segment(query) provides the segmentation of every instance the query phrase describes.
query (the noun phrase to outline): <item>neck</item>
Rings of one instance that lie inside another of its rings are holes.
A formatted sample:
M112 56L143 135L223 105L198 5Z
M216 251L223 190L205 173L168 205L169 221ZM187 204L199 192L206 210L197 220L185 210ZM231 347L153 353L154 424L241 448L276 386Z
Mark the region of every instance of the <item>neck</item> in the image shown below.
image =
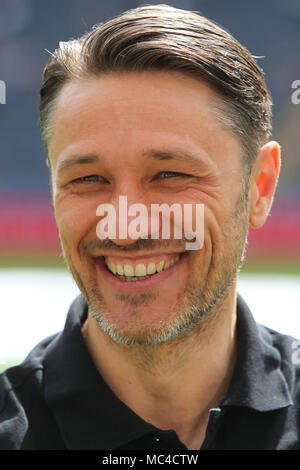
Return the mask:
M236 317L236 285L232 285L222 300L216 305L207 322L197 331L189 332L182 338L154 346L129 346L117 344L104 334L93 317L89 314L82 331L86 343L95 365L115 395L137 414L160 429L174 429L183 442L190 448L195 445L197 449L204 438L209 409L218 405L226 393L235 363L236 349L235 333Z

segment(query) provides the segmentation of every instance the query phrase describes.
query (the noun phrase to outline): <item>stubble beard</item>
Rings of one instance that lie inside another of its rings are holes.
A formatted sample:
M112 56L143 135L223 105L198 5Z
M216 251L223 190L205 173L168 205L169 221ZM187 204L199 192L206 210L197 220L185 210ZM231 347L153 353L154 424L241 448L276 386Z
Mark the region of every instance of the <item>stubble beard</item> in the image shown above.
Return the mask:
M98 285L94 279L84 282L69 258L67 263L72 274L88 304L90 313L96 321L101 330L116 344L138 349L150 352L151 347L156 348L160 345L172 342L173 345L180 343L189 337L196 337L217 319L224 299L230 287L236 279L244 258L247 244L248 222L248 207L245 187L242 196L238 201L231 216L224 227L223 232L228 242L223 251L212 246L211 260L206 272L200 281L192 280L177 297L176 308L169 317L173 319L158 327L146 327L133 334L129 327L126 331L113 322L107 309L106 304ZM133 294L120 294L118 299L124 302L124 307L131 310L131 318L138 318L139 306L151 305L157 296L157 292L150 291L145 293Z

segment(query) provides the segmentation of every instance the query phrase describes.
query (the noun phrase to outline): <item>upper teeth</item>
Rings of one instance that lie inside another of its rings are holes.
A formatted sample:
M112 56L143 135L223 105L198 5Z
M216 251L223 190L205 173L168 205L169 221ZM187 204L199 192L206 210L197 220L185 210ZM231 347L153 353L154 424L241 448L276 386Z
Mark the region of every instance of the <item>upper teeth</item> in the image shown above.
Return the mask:
M123 275L128 276L144 276L154 274L155 272L159 272L167 269L174 265L178 261L181 256L178 255L167 261L162 260L156 263L152 262L146 265L142 263L137 264L135 267L132 265L127 263L122 265L118 263L108 262L105 260L106 264L111 271L115 274Z

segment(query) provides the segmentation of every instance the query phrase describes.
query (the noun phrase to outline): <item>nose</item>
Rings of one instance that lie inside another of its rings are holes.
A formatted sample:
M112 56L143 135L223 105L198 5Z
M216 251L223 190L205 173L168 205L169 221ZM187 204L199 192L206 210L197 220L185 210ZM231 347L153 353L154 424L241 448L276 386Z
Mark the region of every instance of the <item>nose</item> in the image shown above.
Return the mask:
M117 186L109 203L102 204L97 208L96 215L101 217L97 225L96 231L99 239L110 238L116 245L128 245L133 243L140 238L149 238L151 231L151 218L150 204L146 197L146 192L136 181L128 180Z

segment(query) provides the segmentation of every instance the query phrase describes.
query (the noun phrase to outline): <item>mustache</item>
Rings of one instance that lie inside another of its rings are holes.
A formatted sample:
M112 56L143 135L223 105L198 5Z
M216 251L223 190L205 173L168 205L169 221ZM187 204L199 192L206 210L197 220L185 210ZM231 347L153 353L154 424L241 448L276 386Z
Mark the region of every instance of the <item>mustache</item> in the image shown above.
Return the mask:
M98 239L89 241L82 241L79 246L79 251L85 256L94 256L101 252L105 252L105 254L109 254L110 251L114 253L118 252L118 251L123 253L130 252L161 250L173 248L177 251L185 251L185 245L182 239L178 240L165 240L143 239L142 238L135 240L130 244L122 245L115 243L110 239L106 238L108 239L102 240Z

